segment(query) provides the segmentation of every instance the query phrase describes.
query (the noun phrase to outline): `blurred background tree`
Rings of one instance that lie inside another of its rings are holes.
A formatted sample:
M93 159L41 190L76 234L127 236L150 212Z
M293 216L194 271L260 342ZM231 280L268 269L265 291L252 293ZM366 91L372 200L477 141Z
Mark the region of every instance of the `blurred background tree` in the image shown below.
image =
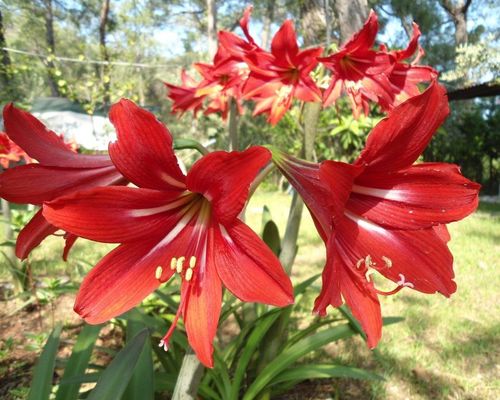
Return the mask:
M215 138L217 148L226 145L226 124L217 117L200 115L196 122L190 114L180 118L172 116L163 81L178 83L182 67L196 77L191 65L194 61L210 60L216 39L215 32L220 29L239 31L238 23L244 4L236 1L198 0L181 1L139 0L34 0L0 0L0 85L0 106L11 100L29 109L36 99L43 97L63 97L80 104L88 114L105 113L109 105L122 97L127 97L155 111L168 124L174 135L186 132L203 141ZM305 45L319 44L337 46L351 34L349 27L337 22L346 15L362 15L371 7L377 11L382 28L381 40L393 47L404 48L412 34L412 20L419 24L422 32L421 43L426 53L423 63L437 67L453 101L451 117L433 141L424 158L429 159L459 163L466 175L481 182L488 193L497 193L499 176L498 133L498 95L500 91L500 56L498 23L495 17L500 11L500 5L492 0L374 0L367 1L319 0L303 2L284 0L256 0L251 27L252 34L264 47L268 47L273 34L285 18L303 21L297 28ZM331 157L333 153L344 159L361 147L365 137L378 118L351 119L348 105L341 104L338 109L323 113L315 146L315 157L319 160ZM274 128L268 126L263 117L251 117L252 104L248 104L246 113L240 119L240 147L256 141L263 143L274 142L286 149L297 152L300 147L300 125L292 112ZM311 17L314 21L314 30L304 29ZM314 41L307 36L309 31Z

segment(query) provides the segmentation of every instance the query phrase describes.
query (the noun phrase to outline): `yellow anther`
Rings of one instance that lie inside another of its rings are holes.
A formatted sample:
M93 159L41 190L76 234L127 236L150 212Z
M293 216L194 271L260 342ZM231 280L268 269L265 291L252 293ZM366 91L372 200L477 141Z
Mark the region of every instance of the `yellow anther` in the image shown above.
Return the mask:
M391 268L393 264L391 259L385 256L382 256L381 258L384 262L387 268Z
M365 278L368 282L372 281L370 279L370 276L375 272L372 270L367 270L365 274Z
M178 259L177 258L176 269L177 273L181 273L183 269L183 265L185 258L186 257L182 256Z
M370 255L367 255L365 259L365 264L366 268L371 267L373 264L372 260Z
M174 256L171 260L170 265L171 270L174 270L176 268L177 260Z
M155 277L158 281L161 277L163 272L163 270L161 266L158 266L156 269L155 273Z
M185 279L186 281L190 281L192 279L193 273L193 269L189 268L186 271L185 275Z
M196 265L196 261L197 261L195 256L191 256L189 262L189 268L193 269L195 266Z
M361 268L361 265L364 261L364 259L362 258L358 260L356 264L356 268L359 269Z

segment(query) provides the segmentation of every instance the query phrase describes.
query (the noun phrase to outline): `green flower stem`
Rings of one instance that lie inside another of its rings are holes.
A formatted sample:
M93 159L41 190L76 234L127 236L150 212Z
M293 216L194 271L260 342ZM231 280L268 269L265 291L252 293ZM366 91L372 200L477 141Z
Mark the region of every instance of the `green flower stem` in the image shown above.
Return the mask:
M235 99L231 97L229 100L229 115L228 122L229 144L229 150L232 151L239 150L238 135L238 107L237 103Z
M249 191L248 200L246 201L249 201L252 196L257 188L267 176L275 167L275 165L271 162L269 162L259 173L254 180L250 186Z
M294 191L285 233L282 244L282 250L280 256L280 260L287 273L291 274L293 265L297 251L297 240L301 221L303 206L303 202L299 195ZM304 105L303 110L303 130L304 134L303 141L302 157L307 160L313 160L314 156L314 142L316 137L321 109L321 103L313 103L309 102Z
M177 380L175 386L172 400L195 400L197 397L197 392L204 371L204 367L200 362L191 348L189 347L184 356Z
M23 291L23 283L24 281L22 271L18 270L18 261L15 255L15 251L13 246L5 246L2 252L8 263L12 274L14 286L15 295ZM14 240L14 234L12 228L12 219L11 214L10 205L8 201L2 198L1 201L1 210L3 219L4 227L4 241L9 242Z
M205 155L209 153L208 149L203 146L202 144L197 141L193 139L177 138L178 139L174 139L174 141L173 146L175 150L189 149L193 149L198 151L200 154Z

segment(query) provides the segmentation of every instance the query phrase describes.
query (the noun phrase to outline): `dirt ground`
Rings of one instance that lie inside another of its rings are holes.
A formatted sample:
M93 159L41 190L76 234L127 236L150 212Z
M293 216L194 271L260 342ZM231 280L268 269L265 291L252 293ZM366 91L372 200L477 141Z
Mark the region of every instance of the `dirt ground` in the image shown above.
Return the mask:
M25 398L29 390L34 365L47 337L57 323L62 323L63 327L58 354L58 358L65 358L69 357L77 336L83 326L83 322L73 310L75 294L63 294L49 304L40 304L35 301L27 305L18 299L0 302L0 400L16 400ZM122 345L122 335L110 325L103 328L97 345L116 349ZM108 354L96 352L96 363L104 365L110 360ZM56 368L54 383L62 376L62 370Z

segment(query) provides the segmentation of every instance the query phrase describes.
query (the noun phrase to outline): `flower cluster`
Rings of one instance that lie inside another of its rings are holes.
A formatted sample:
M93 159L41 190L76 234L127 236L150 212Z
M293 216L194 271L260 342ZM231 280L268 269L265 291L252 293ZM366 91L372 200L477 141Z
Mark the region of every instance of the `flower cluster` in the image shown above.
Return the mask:
M166 83L172 103L172 111L181 114L190 110L194 112L204 109L204 114L219 113L226 119L230 101L237 102L241 114L243 100L252 100L255 104L253 114L268 114L268 122L275 125L291 106L294 99L306 102L321 102L325 108L335 103L344 94L348 96L355 118L362 112L368 115L370 102L376 103L385 111L390 110L405 100L420 93L418 85L423 82L430 82L438 76L432 67L416 65L424 53L418 43L420 32L415 23L412 37L406 49L397 51L389 51L384 44L375 49L375 41L378 30L377 15L372 10L362 29L335 52L321 57L324 48L317 47L300 50L292 21L285 21L273 38L270 51L259 47L249 32L248 25L252 8L248 7L239 23L245 38L226 31L219 32L219 48L212 64L194 64L203 79L198 83L183 70L181 86ZM317 83L311 74L320 64L325 68L315 75ZM411 63L405 62L416 53L416 57ZM329 71L329 76L325 76L325 69Z
M466 217L477 208L479 185L462 176L457 165L438 163L415 163L449 112L446 92L436 81L433 69L402 62L417 51L419 33L417 25L407 50L389 51L384 47L373 49L378 20L372 11L363 29L334 54L321 58L322 48L299 50L292 22L287 20L275 35L269 53L258 46L248 32L249 8L240 22L246 39L228 32L220 32L220 47L212 65L196 64L203 80L197 84L183 71L183 87L169 85L174 111L200 110L208 98L208 111L226 115L231 102L248 98L256 101L255 113L268 113L270 123L277 123L295 99L333 104L345 91L355 112L366 111L371 100L390 112L369 134L365 147L353 165L329 160L319 164L301 160L277 150L254 145L243 151L205 153L186 174L180 169L169 130L154 115L125 99L110 107L110 119L117 131L117 140L109 145L109 155L85 155L76 153L32 115L8 104L3 111L6 135L37 162L8 169L0 175L0 197L16 203L42 206L18 236L15 253L23 260L43 239L61 229L66 232L65 258L77 237L119 245L101 260L82 281L74 309L89 323L99 324L130 310L167 280L179 277L181 294L176 317L160 344L166 350L178 320L182 316L190 344L203 364L213 367L213 342L220 317L223 286L241 300L283 307L293 303L293 288L277 257L239 217L248 199L250 186L261 170L273 161L302 197L310 211L327 251L322 288L313 310L323 316L330 305L336 307L346 302L366 333L370 348L380 341L382 322L378 295L391 295L406 287L425 293L452 294L456 289L446 224ZM323 93L309 74L320 62L331 71L331 83ZM376 287L373 272L397 284L388 292ZM423 93L418 90L418 82L433 81Z

